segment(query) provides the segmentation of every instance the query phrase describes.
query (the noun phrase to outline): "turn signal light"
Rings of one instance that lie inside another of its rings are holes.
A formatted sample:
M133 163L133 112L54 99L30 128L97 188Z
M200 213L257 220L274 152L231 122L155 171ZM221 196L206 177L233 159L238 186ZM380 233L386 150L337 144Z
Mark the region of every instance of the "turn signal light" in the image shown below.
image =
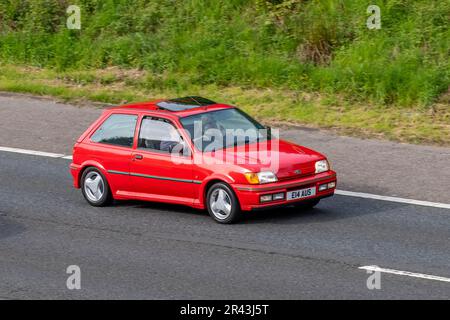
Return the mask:
M245 176L247 180L250 184L259 184L259 178L257 174L258 173L245 173Z

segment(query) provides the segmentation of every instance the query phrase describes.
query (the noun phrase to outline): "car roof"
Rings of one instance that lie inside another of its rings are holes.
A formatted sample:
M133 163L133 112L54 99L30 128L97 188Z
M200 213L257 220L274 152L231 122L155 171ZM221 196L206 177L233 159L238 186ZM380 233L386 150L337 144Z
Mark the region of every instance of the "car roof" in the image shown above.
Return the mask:
M168 115L180 118L212 111L223 109L235 108L229 105L217 103L205 98L194 96L166 100L164 99L160 99L147 102L140 102L118 106L107 109L113 111L125 111L144 112L149 111L153 114Z

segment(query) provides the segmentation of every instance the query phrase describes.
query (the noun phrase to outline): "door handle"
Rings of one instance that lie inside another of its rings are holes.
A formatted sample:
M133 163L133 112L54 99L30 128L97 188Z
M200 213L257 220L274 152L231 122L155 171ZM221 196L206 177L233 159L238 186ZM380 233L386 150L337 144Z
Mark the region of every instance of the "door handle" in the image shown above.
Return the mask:
M139 154L135 154L134 157L135 160L142 160L143 159L143 155Z

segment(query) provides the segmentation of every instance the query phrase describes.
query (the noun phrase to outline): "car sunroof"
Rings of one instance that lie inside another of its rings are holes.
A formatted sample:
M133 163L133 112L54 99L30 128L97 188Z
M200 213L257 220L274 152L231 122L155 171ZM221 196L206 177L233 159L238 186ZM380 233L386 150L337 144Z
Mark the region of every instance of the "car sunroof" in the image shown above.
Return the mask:
M157 103L157 106L163 109L176 112L177 111L189 110L190 109L216 104L217 103L208 99L196 96L191 96L189 97L180 98L172 99Z

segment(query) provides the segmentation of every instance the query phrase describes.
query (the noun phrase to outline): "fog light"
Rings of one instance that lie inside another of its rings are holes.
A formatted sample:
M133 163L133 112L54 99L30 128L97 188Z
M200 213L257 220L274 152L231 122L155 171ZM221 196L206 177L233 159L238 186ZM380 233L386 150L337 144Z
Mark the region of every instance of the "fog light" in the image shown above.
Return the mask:
M260 197L260 200L261 204L263 202L267 202L272 201L272 195L264 195Z
M331 189L336 187L336 182L332 182L328 184L328 188Z
M278 193L273 195L273 199L274 201L277 200L283 200L285 198L285 194L283 193Z
M328 189L328 184L323 184L319 186L319 192L322 191L324 191Z

